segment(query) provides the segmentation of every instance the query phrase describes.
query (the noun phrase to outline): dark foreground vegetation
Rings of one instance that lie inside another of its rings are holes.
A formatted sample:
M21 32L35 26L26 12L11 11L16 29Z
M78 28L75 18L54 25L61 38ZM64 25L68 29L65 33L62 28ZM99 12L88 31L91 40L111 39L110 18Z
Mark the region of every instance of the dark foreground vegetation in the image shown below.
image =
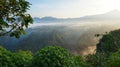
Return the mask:
M114 30L116 31L112 31L109 33L104 34L100 40L101 41L97 44L96 53L85 56L84 57L80 56L75 56L71 54L68 50L58 46L47 46L39 50L37 53L33 54L29 51L21 51L21 50L16 52L12 52L2 47L0 47L0 67L119 67L120 65L120 45L119 47L120 41L120 30Z

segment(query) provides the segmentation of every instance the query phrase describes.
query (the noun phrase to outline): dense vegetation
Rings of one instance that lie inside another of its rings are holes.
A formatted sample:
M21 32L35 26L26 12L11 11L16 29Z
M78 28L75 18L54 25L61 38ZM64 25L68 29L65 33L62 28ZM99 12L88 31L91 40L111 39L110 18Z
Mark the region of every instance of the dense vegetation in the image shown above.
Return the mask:
M70 53L67 49L57 46L47 46L39 50L37 53L33 54L29 51L24 51L20 50L16 52L12 52L0 46L0 67L120 67L120 34L120 30L114 30L116 31L112 31L109 33L104 34L100 40L101 41L97 44L96 53L88 55L84 57L80 56L75 56ZM5 35L7 34L11 36L14 36L19 39L20 35L25 33L24 28L27 28L30 22L31 24L33 21L30 15L28 14L26 14L26 12L29 8L30 3L24 0L0 0L0 36ZM60 44L64 43L62 42L63 38L61 35L61 37L56 34L52 34L56 36L54 37L53 35L53 45ZM43 41L45 41L44 39ZM50 42L52 42L51 40ZM56 37L58 38L55 38ZM58 41L60 42L57 42Z
M95 67L119 67L120 65L119 61L120 61L119 57L120 59L120 29L117 30L113 31L112 31L101 36L103 37L101 38L99 43L97 44L96 53L91 55L88 55L87 58L87 62L91 65Z
M25 67L30 60L32 59L32 53L28 51L21 51L15 52L13 53L9 51L2 47L0 47L0 67Z
M105 36L104 34L102 39L100 39L100 41L97 45L97 52L111 53L114 52L118 51L118 50L120 47L120 28L119 30L111 31L110 33L106 33Z
M66 50L62 48L58 47L54 46L56 47L52 47L48 46L50 47L45 47L45 48L40 50L39 52L38 50L38 54L37 52L33 60L33 64L38 67L61 67L65 66L66 67L74 65L73 64L73 60L71 59L73 59L71 54Z
M0 47L0 67L86 67L88 66L86 62L83 60L81 56L74 56L68 52L69 51L61 47L57 46L48 46L44 48L39 51L34 55L32 55L32 53L28 51L21 51L15 52L11 52L2 47Z
M120 50L118 50L118 51L110 55L110 56L107 61L107 63L106 61L104 67L120 67Z

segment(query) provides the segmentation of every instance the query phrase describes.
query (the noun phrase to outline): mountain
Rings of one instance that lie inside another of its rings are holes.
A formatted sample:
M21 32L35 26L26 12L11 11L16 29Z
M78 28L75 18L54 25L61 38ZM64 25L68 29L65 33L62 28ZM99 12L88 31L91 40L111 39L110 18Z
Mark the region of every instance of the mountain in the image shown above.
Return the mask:
M120 21L120 11L116 10L112 10L112 11L102 14L94 15L86 16L79 18L82 20L95 21Z
M34 22L40 23L45 22L69 22L73 20L75 18L59 18L48 16L40 18L39 17L35 17L33 18Z
M55 21L59 19L52 17L45 17L41 18L35 17L32 19L36 22L44 22Z
M119 22L120 12L115 10L103 14L95 15L86 16L78 18L68 18L64 19L62 18L46 17L40 18L36 17L35 16L34 21L38 22L34 24L38 25L36 26L30 27L25 30L27 34L26 35L22 35L20 39L17 39L13 37L5 36L0 37L0 45L1 45L6 48L13 51L18 50L32 50L30 51L35 52L44 47L47 45L56 45L61 46L68 49L71 53L76 54L85 54L89 53L96 48L96 43L98 43L98 38L97 38L93 35L98 34L103 34L104 32L108 32L112 30L114 30L120 28L120 23L112 23L115 22L117 19ZM41 22L56 22L55 24L50 23L43 23L46 24L47 25L41 25L44 24ZM57 22L72 22L74 23L58 23L57 25ZM104 21L112 21L114 22L109 22L105 23ZM78 23L75 23L72 21L78 21ZM79 23L80 21L84 22L85 23ZM99 21L97 22L92 22L94 21ZM90 22L86 22L87 21L92 21ZM39 23L40 22L42 23Z
M112 11L102 14L94 15L85 16L77 18L63 18L49 17L51 16L39 18L37 17L33 18L35 23L36 21L37 23L42 22L73 22L77 21L75 22L79 21L77 22L84 21L120 21L120 11L116 10L112 10Z
M40 22L41 19L37 17L34 17L33 20L35 22Z

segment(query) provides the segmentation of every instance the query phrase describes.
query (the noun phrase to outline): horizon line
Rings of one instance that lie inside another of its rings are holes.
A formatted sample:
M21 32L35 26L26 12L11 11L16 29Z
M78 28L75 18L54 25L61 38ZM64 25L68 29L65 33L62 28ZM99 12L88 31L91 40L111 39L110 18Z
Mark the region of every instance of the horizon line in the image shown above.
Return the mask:
M58 18L64 19L77 18L79 18L87 16L98 15L104 14L115 11L116 12L120 12L120 10L116 9L102 13L94 14L87 15L76 17L62 17L50 16L45 16L39 17L35 16L32 18L41 18L48 17L56 18L60 19Z

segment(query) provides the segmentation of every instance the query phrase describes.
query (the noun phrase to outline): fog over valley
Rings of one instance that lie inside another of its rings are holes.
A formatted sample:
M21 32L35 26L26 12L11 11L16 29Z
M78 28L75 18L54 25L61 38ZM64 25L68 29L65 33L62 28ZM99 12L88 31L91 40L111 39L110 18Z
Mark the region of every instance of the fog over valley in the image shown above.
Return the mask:
M44 17L44 23L40 18L36 19L38 20L34 19L34 24L30 25L31 26L27 29L26 30L26 35L20 35L22 36L18 39L17 39L13 37L6 36L2 36L0 39L0 44L6 48L12 51L19 50L29 50L33 52L34 53L40 49L46 46L47 45L58 45L68 49L70 52L76 55L85 55L90 53L94 53L95 47L96 49L96 45L101 37L95 37L95 34L104 34L113 30L118 29L120 28L120 22L119 18L117 18L111 21L110 17L119 17L117 16L112 16L114 15L109 12L107 13L98 15L88 16L83 17L79 18L75 19L77 20L70 18L72 19L53 19L48 21L48 17L47 17L46 21ZM99 16L103 16L104 20L100 18L102 17ZM112 13L114 13L113 11ZM119 13L118 11L117 13ZM109 13L109 15L107 14ZM49 18L51 18L50 16ZM119 16L120 18L120 15Z

